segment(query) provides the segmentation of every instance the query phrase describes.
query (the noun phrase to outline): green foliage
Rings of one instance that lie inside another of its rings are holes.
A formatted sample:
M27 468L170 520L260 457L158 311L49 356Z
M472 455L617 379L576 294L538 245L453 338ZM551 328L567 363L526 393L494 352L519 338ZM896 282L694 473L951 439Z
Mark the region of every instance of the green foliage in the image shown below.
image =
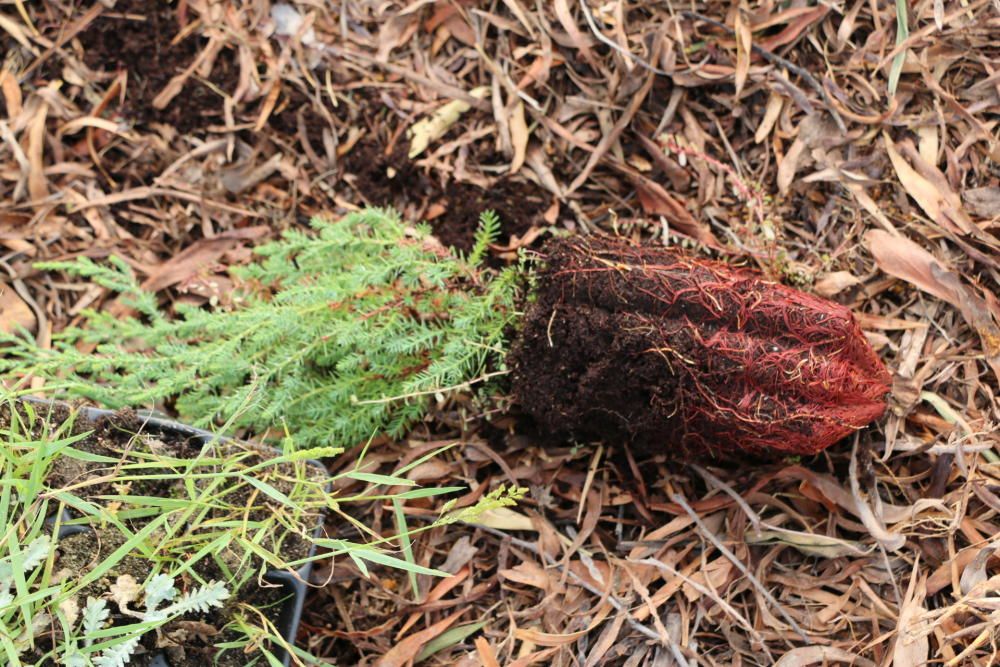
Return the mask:
M466 259L438 246L426 226L408 226L392 213L371 208L334 222L314 221L314 233L294 231L257 251L262 261L236 273L244 282L236 306L211 310L178 305L176 319L161 314L153 296L140 290L127 265L119 260L101 266L88 260L43 265L76 273L119 293L138 316L119 319L110 313L87 312L85 325L59 334L51 350L42 350L23 337L5 336L7 358L0 361L0 374L45 377L66 396L87 398L112 407L149 405L172 399L182 419L201 426L224 422L260 433L291 432L299 446L355 445L382 431L398 437L426 414L430 399L504 373L505 334L515 317L515 296L523 271L511 268L495 275L480 266L500 223L493 213L484 214L474 248ZM81 343L92 345L94 352L80 352Z
M157 440L138 435L117 457L94 452L85 444L88 435L72 414L55 419L32 404L19 404L0 392L0 518L5 529L0 534L0 657L6 666L61 664L73 667L116 667L128 663L142 636L184 616L221 606L231 592L255 583L264 562L278 568L287 567L278 549L291 536L309 534L331 502L324 475L281 457L262 459L259 448L218 442L190 460L155 454ZM61 561L66 550L56 551L58 527L68 521L118 537L83 571L70 569ZM215 560L212 570L223 572L227 581L200 581L192 570L199 560ZM245 494L244 488L276 483L283 482L283 500ZM137 492L143 485L160 484L177 492L173 497L147 496ZM135 594L107 603L107 581ZM115 484L102 490L108 464L116 468ZM76 471L68 489L53 484L53 480L64 479L67 468ZM125 571L148 571L146 581L137 581ZM184 579L183 592L174 583Z
M265 569L293 569L310 559L351 559L356 563L399 568L421 574L443 574L395 555L418 534L453 522L458 515L444 507L437 520L384 537L356 519L357 507L390 500L398 504L467 489L457 487L421 488L405 474L439 452L432 452L386 475L363 472L364 458L332 480L365 480L365 489L352 497L328 491L326 475L304 462L305 455L335 454L332 448L304 449L268 458L259 446L217 440L190 458L180 458L155 436L125 434L123 442L96 448L97 439L71 414L57 418L33 404L13 401L0 390L0 547L0 665L62 665L70 667L117 667L127 664L144 636L179 618L222 606L233 607L216 650L244 657L251 664L275 664L274 648L281 647L313 665L319 663L287 643L263 611L242 599ZM59 549L59 526L67 524L101 530L104 548L81 571L67 567L65 542ZM461 520L474 521L484 512L513 504L525 490L500 488L459 512ZM356 525L360 540L312 536L322 512L334 513L342 526ZM283 555L281 547L294 538L314 544L319 549L312 557ZM223 581L205 579L204 572L219 573ZM392 495L387 489L401 486L409 490ZM109 485L107 472L114 469L114 480Z

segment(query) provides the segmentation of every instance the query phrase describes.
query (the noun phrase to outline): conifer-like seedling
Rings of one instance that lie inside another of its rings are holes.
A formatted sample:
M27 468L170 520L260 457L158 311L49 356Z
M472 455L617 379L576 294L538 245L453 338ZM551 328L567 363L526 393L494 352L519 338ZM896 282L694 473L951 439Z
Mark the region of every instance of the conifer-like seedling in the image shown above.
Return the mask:
M483 214L473 250L464 257L437 244L426 225L408 226L394 213L371 209L331 222L315 219L312 231L290 231L281 240L257 249L261 262L234 272L242 281L236 306L211 310L178 304L176 317L168 318L152 295L141 290L126 263L114 258L105 266L88 260L40 265L76 273L116 292L138 315L124 319L105 312L86 312L86 326L69 329L55 338L53 351L41 350L22 337L6 337L10 346L0 371L47 377L62 389L60 395L87 398L109 407L153 405L172 398L182 419L199 427L225 422L259 433L293 431L297 446L354 445L384 431L398 437L425 415L429 400L504 373L505 333L515 318L516 268L493 273L482 266L489 245L499 232L499 221L493 213ZM92 354L78 351L80 342L94 346Z

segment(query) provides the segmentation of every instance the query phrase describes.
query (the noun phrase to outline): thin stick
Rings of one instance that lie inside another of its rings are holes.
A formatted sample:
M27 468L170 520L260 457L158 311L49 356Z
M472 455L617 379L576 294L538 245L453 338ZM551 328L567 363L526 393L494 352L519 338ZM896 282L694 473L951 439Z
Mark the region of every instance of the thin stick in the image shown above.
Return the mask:
M607 600L615 610L624 615L629 626L644 636L662 645L666 645L679 665L689 664L689 660L684 654L679 646L668 636L663 636L636 620L628 610L627 605L610 592L602 591L589 583L569 568L565 568L557 561L541 551L537 546L530 542L514 537L503 531L475 523L469 525L494 535L510 540L512 544L531 552L551 566L570 576L578 585L593 594Z
M617 52L648 70L658 75L670 77L670 73L658 68L635 54L623 48L618 44L604 35L597 25L586 0L580 0L579 4L582 12L591 31L597 39Z
M805 632L787 612L784 608L763 585L742 561L717 538L704 524L699 516L694 511L680 493L671 494L671 500L683 508L688 515L695 523L704 537L710 541L718 550L740 570L771 605L775 607L785 620L800 637L804 641L810 644L813 642Z
M830 114L834 117L839 129L843 132L847 132L847 128L843 120L834 107L829 95L823 86L813 77L811 73L786 59L763 48L756 44L752 44L752 50L773 64L777 64L795 73L808 83L822 98ZM725 31L731 35L735 34L735 30L727 25L697 12L685 10L679 13L684 17L702 21Z

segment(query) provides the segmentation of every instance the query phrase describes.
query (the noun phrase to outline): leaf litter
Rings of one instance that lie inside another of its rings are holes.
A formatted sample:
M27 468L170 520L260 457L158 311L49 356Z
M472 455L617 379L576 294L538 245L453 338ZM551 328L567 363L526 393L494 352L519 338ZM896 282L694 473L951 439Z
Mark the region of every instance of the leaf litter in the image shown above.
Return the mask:
M250 247L315 215L386 203L431 223L448 244L468 243L480 208L498 207L507 228L493 260L506 263L556 230L605 232L696 248L752 264L777 280L831 297L854 311L894 377L890 415L869 431L816 457L697 467L658 456L643 460L616 441L602 447L547 439L516 409L489 412L469 395L438 405L437 417L402 442L374 441L365 471L389 474L444 442L457 442L427 474L470 489L457 506L470 505L501 482L527 486L530 496L514 511L413 536L413 562L463 575L450 589L428 576L338 562L319 566L300 639L303 648L342 664L630 665L988 664L998 641L996 540L1000 482L995 435L1000 347L996 229L1000 214L996 2L820 5L698 2L688 7L632 2L286 2L74 3L46 0L0 5L0 285L4 319L29 327L42 344L87 305L114 308L109 294L32 268L35 260L120 254L164 300L204 303L223 296L227 267L248 261ZM420 497L397 509L374 501L351 518L386 536L437 515L437 499ZM361 490L366 482L352 479L342 491Z

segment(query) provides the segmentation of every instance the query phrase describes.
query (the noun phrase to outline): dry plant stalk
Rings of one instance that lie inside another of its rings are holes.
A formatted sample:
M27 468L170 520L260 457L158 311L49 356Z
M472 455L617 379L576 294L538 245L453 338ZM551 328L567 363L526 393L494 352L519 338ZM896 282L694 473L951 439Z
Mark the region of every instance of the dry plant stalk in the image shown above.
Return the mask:
M537 294L511 355L515 393L523 406L550 432L611 441L625 439L648 453L677 447L684 456L739 453L808 454L818 452L884 414L891 379L849 310L841 305L764 279L757 273L665 248L639 247L617 238L594 236L555 240L546 247L547 265L539 276Z

